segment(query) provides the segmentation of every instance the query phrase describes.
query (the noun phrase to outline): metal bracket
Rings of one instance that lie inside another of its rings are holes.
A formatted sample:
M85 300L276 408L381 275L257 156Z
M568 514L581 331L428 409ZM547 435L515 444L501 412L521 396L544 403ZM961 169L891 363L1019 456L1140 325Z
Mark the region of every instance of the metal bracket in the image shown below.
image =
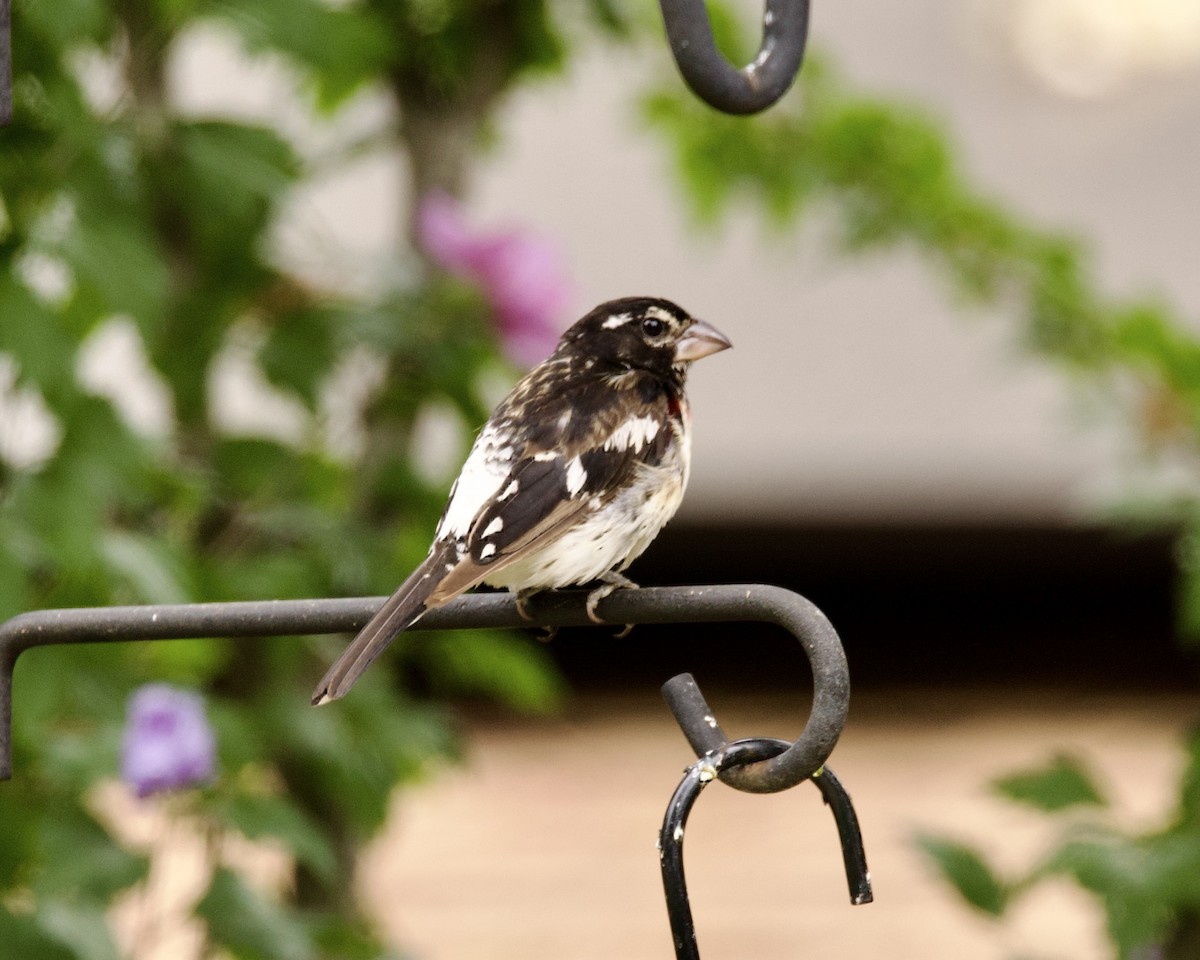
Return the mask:
M679 69L689 87L703 100L717 109L730 114L753 114L769 108L790 88L802 64L807 38L810 0L766 0L760 49L752 62L741 69L736 68L717 50L704 0L659 0L670 47Z
M755 792L774 792L794 786L820 770L840 735L848 711L849 679L845 655L835 631L820 611L802 596L778 587L759 585L724 585L696 587L665 587L618 591L601 601L598 612L611 624L756 621L776 624L790 631L803 646L812 668L814 690L811 711L801 735L780 754L723 772L723 780L735 788ZM46 610L21 614L0 625L0 780L11 778L13 669L21 653L37 646L212 637L256 637L350 632L361 628L386 598L360 598ZM528 627L510 593L488 593L465 596L424 615L419 628L440 630L476 627ZM589 623L585 607L586 591L566 591L536 596L528 605L537 622L548 626L583 626ZM725 738L694 683L687 677L697 697L671 704L676 717L692 745Z

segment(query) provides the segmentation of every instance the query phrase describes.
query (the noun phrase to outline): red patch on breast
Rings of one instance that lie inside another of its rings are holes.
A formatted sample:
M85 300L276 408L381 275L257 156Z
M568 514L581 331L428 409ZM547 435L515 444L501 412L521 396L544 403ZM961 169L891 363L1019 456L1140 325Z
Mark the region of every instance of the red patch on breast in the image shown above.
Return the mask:
M668 391L668 410L669 416L673 419L681 422L685 419L686 413L686 403L681 395L673 391Z

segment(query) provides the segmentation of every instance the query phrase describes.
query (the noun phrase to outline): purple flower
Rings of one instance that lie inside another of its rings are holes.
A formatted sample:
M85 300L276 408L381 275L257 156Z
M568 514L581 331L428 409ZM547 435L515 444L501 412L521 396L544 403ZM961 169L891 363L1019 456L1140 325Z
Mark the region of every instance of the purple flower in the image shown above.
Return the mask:
M494 312L505 354L516 363L528 367L545 358L553 349L562 330L571 288L558 249L541 237L517 229L491 234L474 234L465 223L457 200L438 192L423 199L418 210L418 240L426 252L441 268L477 283Z
M130 698L122 745L121 777L141 797L163 791L183 788L209 781L213 776L215 761L215 740L206 717L203 702L200 695L163 684L148 684L138 689Z

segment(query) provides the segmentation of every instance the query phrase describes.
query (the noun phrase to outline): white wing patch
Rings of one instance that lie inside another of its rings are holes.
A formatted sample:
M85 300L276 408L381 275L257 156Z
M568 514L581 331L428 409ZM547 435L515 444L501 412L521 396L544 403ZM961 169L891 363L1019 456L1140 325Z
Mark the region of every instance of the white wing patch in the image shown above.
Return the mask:
M487 502L492 498L508 476L513 452L512 445L501 445L501 439L493 426L486 426L476 440L451 493L450 500L436 534L438 540L450 538L458 539L466 536L474 519Z
M481 537L486 538L500 532L503 528L503 519L498 516L493 518L482 532Z
M661 422L652 416L636 416L628 419L616 427L605 441L604 449L628 450L631 446L637 453L653 439L661 428Z
M587 474L578 456L569 461L567 466L566 477L566 488L569 496L573 497L578 494L585 484L587 479Z

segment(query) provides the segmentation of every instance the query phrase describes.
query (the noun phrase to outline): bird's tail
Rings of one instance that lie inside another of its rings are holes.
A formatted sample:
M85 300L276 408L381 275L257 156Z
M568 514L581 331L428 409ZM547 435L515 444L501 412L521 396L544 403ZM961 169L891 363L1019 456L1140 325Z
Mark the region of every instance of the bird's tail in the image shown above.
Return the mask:
M447 549L435 547L429 556L401 585L358 634L325 675L315 689L312 699L313 705L322 705L343 697L367 668L399 634L418 620L428 608L428 600L443 578L447 560ZM452 555L452 544L447 546Z

